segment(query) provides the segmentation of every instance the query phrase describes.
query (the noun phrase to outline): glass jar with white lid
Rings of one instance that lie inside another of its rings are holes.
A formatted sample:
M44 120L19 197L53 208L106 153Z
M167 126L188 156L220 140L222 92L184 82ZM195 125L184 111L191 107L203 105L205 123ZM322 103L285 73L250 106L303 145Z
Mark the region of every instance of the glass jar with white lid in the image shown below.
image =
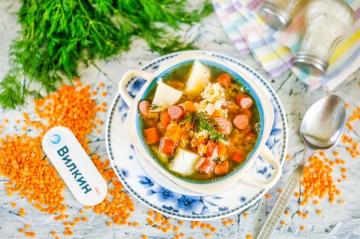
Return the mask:
M354 15L353 11L347 3L341 0L313 0L308 4L305 15L306 31L301 43L300 49L294 59L295 65L305 71L307 71L314 75L324 75L328 67L328 61L334 51L334 50L350 30L354 22Z
M302 8L306 5L309 0L266 0L260 8L259 13L262 17L267 25L276 30L280 30L285 28L291 21L294 15Z

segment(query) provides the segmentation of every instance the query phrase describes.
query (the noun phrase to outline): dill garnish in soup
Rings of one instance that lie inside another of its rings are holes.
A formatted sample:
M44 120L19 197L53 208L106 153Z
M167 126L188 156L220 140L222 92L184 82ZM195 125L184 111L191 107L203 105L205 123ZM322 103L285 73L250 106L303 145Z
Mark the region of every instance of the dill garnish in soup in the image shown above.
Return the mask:
M194 180L208 180L223 176L229 173L237 166L241 164L252 150L257 140L258 135L259 113L254 101L241 84L236 81L229 73L215 67L206 65L197 60L179 67L169 73L163 78L158 80L157 84L138 106L142 121L142 129L144 140L158 161L170 172L175 175Z

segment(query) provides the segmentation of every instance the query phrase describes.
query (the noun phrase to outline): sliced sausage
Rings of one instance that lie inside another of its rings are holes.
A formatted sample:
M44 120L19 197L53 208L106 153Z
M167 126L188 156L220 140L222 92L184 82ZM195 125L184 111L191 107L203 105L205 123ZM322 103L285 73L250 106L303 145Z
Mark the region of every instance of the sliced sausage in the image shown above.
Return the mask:
M144 100L140 102L139 105L139 110L141 114L145 117L147 117L149 115L151 106L149 102L145 100Z
M208 174L212 173L212 172L214 168L216 163L212 160L208 158L206 158L203 163L199 166L198 171L202 173Z
M213 142L209 141L207 145L206 151L205 155L208 157L214 158L217 157L218 149L218 144L217 144Z
M168 107L168 113L171 119L173 120L177 120L181 119L184 115L184 110L181 106L175 105Z
M237 104L243 109L250 109L252 107L253 103L253 101L251 97L245 94L239 94L241 95L237 95L236 100Z
M246 129L249 124L249 116L245 114L240 114L234 117L236 118L233 119L233 123L235 126L236 127L241 130Z
M228 173L229 172L230 164L229 166L229 161L225 160L227 161L224 161L217 163L214 169L214 173L217 175L224 175Z
M232 78L230 74L226 73L221 73L217 78L217 82L222 86L226 88L229 88L230 87L232 82Z
M213 119L215 120L218 126L220 132L226 135L229 135L231 133L232 129L232 123L228 120L224 118L220 118L221 117Z
M166 138L162 137L164 138L161 138L159 146L160 153L161 152L167 155L172 155L174 152L175 146L175 142L173 140Z

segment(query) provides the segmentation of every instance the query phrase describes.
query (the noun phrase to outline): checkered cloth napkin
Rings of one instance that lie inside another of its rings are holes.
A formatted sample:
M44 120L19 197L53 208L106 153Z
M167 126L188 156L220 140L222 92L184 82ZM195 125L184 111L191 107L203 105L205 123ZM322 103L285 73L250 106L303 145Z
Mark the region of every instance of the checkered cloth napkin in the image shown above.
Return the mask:
M257 14L257 10L264 0L213 0L213 4L218 17L229 37L234 43L237 50L242 53L251 53L262 66L265 71L272 77L276 77L285 71L290 69L305 83L313 90L322 86L329 91L333 90L341 83L360 67L360 0L345 0L355 11L356 21L351 31L336 49L329 61L330 64L326 75L321 77L315 77L306 72L301 71L293 66L292 60L300 46L302 31L304 23L303 10L296 14L291 23L284 31L275 31L266 25L263 21Z

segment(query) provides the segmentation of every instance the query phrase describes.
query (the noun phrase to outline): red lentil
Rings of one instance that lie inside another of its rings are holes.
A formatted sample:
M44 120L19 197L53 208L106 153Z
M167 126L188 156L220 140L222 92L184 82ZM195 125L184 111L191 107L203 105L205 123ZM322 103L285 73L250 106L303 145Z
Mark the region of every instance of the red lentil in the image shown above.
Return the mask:
M24 217L25 215L25 209L24 208L20 208L18 214L19 212L19 216Z
M245 235L245 239L253 239L253 238L252 234L248 233Z
M264 193L266 194L264 195L265 199L271 199L272 197L272 195L268 193Z
M25 232L25 236L28 237L35 237L36 235L36 233L31 231L27 232Z
M320 215L322 211L320 209L316 209L315 212L317 215Z

